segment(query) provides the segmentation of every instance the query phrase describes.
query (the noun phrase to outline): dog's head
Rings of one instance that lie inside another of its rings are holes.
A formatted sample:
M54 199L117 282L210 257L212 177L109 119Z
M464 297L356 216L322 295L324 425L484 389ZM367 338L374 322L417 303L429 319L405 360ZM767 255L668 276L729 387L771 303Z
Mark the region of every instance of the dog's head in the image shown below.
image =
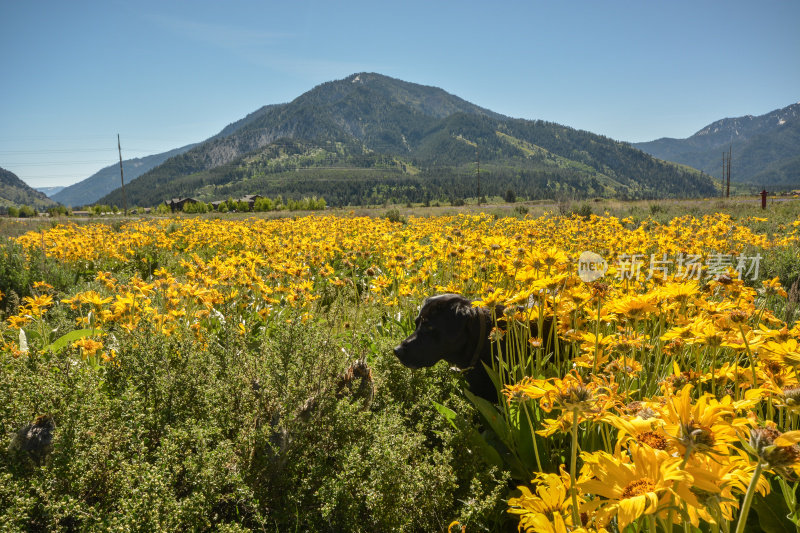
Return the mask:
M415 321L416 327L414 332L398 346L394 348L394 353L405 366L412 368L430 367L443 358L449 363L458 366L466 366L470 360L474 349L468 346L470 342L476 336L471 331L478 320L477 310L473 308L469 300L458 294L444 294L426 298Z

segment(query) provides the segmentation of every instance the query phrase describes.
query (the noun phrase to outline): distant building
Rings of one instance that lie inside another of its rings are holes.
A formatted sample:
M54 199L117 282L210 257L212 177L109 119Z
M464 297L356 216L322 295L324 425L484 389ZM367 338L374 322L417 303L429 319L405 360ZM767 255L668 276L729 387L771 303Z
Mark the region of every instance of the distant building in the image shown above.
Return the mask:
M237 201L242 202L243 202L248 204L251 211L254 207L255 202L258 198L259 199L263 197L260 195L254 194L256 195L246 195L244 196Z
M198 202L198 200L188 197L190 198L174 198L168 201L165 201L165 204L170 208L172 212L183 211L184 205L188 203L193 204Z

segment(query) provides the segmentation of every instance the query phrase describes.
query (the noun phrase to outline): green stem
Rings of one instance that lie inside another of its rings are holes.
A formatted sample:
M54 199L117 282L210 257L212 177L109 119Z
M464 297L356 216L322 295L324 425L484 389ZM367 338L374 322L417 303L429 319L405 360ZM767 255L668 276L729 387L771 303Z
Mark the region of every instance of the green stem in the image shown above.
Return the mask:
M599 342L599 335L600 315L602 302L600 297L598 294L597 299L597 315L595 323L595 351L592 372L594 375L597 371L597 365L600 347Z
M762 462L759 460L756 466L745 496L735 532L736 533L744 533L748 514L749 512L756 489L756 487L762 471Z
M647 514L648 520L648 529L649 533L656 533L657 530L656 521L655 515L651 514L649 514L648 516Z
M719 348L715 346L712 357L711 373L712 377L711 382L711 390L712 394L716 399L716 369L717 355Z
M670 528L666 531L672 531L673 527L673 516L675 508L675 499L676 491L679 481L675 480L672 486L672 493L670 497L669 509L667 519L666 525ZM680 468L681 471L684 470L692 451L692 446L691 444L686 448Z
M539 472L543 471L539 455L537 441L532 419L531 415L528 409L526 402L521 402L527 418L531 434L531 437L533 442L534 452L538 470Z
M572 443L570 469L571 484L570 488L572 503L572 509L573 527L579 527L581 523L578 507L576 479L578 434L578 408L574 407L572 413Z
M741 324L739 324L739 328L746 350L751 367L751 371L753 383L753 388L756 389L758 388L756 372L756 365L745 334L743 328Z

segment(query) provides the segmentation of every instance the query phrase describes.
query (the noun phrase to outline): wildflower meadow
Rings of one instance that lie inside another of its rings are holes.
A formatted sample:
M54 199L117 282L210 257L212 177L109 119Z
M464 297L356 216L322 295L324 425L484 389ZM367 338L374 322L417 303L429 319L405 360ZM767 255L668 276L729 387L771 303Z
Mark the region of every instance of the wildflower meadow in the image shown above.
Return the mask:
M598 215L455 214L439 216L369 217L345 212L276 219L185 216L76 223L55 221L1 241L0 252L0 435L0 530L59 531L107 530L276 531L635 531L772 532L799 530L798 478L800 471L800 217L795 213L775 219L717 213L679 216L666 220ZM458 292L495 311L490 372L502 400L495 404L469 394L460 375L442 363L429 369L409 370L396 361L391 348L413 331L416 313L426 296ZM46 451L18 443L26 424L47 436Z

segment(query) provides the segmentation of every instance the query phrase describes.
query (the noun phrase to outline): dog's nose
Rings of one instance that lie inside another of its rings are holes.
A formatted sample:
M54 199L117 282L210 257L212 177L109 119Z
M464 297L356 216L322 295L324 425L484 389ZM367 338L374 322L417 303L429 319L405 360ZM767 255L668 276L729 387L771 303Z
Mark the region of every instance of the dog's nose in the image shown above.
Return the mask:
M403 354L404 350L402 346L403 345L397 345L393 350L394 353L396 357L401 358Z

